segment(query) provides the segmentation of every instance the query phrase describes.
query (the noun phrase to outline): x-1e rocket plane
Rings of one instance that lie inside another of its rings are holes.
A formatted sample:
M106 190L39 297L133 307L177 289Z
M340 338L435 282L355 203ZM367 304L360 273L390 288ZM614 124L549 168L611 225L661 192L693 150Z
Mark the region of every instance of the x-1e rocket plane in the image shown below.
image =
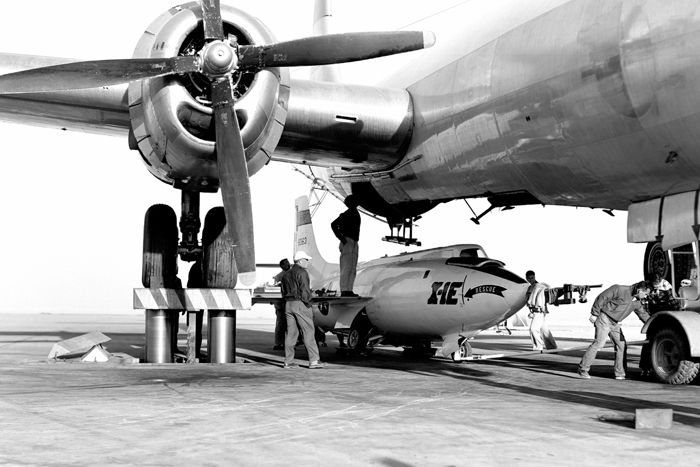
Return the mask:
M349 350L361 352L379 343L408 347L420 352L431 352L431 340L442 339L442 355L458 360L468 350L466 339L508 318L524 306L528 283L521 277L505 269L503 262L489 258L481 246L474 244L462 244L407 253L379 258L359 264L353 289L361 298L329 297L329 291L339 291L339 265L327 263L317 249L307 197L296 198L296 220L295 249L309 254L312 258L309 268L312 289L325 291L325 295L314 299L314 323L324 330L346 336Z

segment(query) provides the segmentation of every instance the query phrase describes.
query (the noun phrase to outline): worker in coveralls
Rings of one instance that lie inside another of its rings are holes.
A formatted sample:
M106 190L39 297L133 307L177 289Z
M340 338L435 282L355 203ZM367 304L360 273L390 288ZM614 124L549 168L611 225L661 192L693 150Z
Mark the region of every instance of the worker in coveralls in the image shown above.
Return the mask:
M298 251L294 257L295 264L282 276L282 293L286 303L285 312L287 324L287 329L285 343L285 355L284 368L290 368L298 366L293 362L295 354L295 346L300 328L308 355L310 369L323 368L316 342L311 304L312 293L307 268L311 257L303 251Z
M586 379L590 378L588 371L598 351L605 345L608 335L613 342L615 347L615 362L614 366L615 380L625 380L626 354L626 343L621 328L621 322L634 311L642 322L646 322L650 317L645 308L643 302L649 293L651 288L648 282L642 281L631 286L613 285L597 296L592 307L590 320L595 326L595 339L584 354L577 371L580 377Z

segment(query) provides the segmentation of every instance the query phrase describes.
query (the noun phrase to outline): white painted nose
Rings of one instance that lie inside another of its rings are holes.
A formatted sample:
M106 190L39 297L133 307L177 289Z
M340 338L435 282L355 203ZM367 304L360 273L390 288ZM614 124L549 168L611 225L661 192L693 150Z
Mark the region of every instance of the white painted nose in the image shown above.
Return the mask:
M504 295L504 299L512 311L513 310L518 310L523 307L526 303L526 294L529 284L520 284L512 283L503 294Z

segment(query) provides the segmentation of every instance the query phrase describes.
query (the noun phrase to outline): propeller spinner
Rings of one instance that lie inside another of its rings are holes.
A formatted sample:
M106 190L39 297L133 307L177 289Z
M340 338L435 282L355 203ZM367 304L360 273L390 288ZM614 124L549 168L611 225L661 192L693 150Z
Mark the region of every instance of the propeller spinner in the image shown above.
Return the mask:
M353 33L318 36L266 45L239 45L225 36L219 0L201 0L205 45L197 55L166 58L134 59L87 61L32 69L0 76L0 95L7 94L71 90L101 87L172 74L202 73L211 81L212 101L215 123L217 163L225 215L238 271L237 285L252 286L255 280L255 256L251 193L245 151L235 110L235 99L232 78L235 73L281 66L314 66L363 60L412 51L432 46L436 40L433 34L413 31Z

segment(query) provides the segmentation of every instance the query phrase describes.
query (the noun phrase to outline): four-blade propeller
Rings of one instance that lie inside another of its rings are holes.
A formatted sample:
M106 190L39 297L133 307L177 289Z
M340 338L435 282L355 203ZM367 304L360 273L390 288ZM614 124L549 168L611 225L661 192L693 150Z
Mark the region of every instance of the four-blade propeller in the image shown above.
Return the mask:
M432 46L436 38L431 33L399 31L387 32L353 33L319 36L267 45L246 45L240 46L225 36L219 0L201 0L205 45L197 55L161 58L86 61L27 70L0 76L0 95L95 88L173 74L202 73L211 81L212 101L215 123L217 163L224 208L239 275L238 282L244 286L252 286L255 280L255 259L251 194L244 146L235 110L235 99L231 76L237 72L263 69L268 67L313 66L364 60L416 50Z

